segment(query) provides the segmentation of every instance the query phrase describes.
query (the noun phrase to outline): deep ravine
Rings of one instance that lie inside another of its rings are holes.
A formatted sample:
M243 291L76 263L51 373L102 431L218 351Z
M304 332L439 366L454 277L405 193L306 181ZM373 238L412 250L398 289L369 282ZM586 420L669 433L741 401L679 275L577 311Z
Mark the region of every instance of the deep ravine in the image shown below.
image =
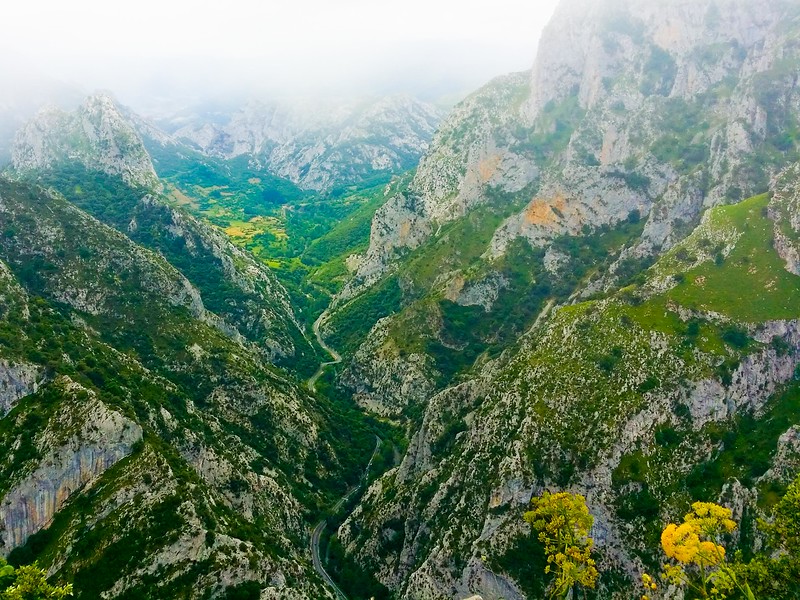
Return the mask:
M320 554L320 543L321 537L327 525L327 519L322 519L316 525L313 530L310 542L310 547L314 569L322 578L328 586L332 588L338 600L347 600L347 597L327 572L323 564ZM370 469L383 441L379 436L375 436L376 442L375 448L365 469L360 483L349 490L338 501L331 509L331 514L338 512L341 508L356 492L367 484ZM315 331L318 335L317 325L319 324L315 322Z
M334 349L327 345L320 333L320 327L327 317L328 308L319 315L312 327L315 336L318 343L324 350L330 354L333 360L320 363L319 367L312 377L307 382L307 387L312 392L316 392L316 382L323 373L326 367L340 363L342 359L340 354Z

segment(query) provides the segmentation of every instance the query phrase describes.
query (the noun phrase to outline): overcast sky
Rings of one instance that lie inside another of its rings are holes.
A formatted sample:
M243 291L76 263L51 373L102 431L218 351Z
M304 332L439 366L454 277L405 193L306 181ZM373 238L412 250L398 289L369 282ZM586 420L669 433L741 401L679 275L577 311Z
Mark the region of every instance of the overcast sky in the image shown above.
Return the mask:
M262 1L244 0L137 0L133 2L106 0L14 0L4 5L0 44L4 67L50 76L90 89L107 88L129 98L158 92L224 96L226 90L269 94L316 93L344 93L349 87L374 91L404 91L432 95L454 93L459 86L475 87L495 75L531 67L540 34L558 0L307 0Z

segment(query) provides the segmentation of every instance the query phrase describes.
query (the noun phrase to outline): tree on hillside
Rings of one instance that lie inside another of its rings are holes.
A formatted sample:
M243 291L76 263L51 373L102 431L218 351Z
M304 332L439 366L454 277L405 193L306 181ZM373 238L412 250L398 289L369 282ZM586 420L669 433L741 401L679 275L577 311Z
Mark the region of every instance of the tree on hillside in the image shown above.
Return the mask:
M15 568L0 558L0 600L62 600L72 595L72 585L54 586L47 582L46 573L34 564Z
M538 532L538 539L544 546L547 562L545 573L554 573L555 577L549 592L550 598L566 598L578 586L594 589L598 575L595 562L591 557L593 541L589 534L594 521L586 505L586 500L582 495L563 492L552 494L546 491L541 496L532 499L533 510L525 513L524 517Z

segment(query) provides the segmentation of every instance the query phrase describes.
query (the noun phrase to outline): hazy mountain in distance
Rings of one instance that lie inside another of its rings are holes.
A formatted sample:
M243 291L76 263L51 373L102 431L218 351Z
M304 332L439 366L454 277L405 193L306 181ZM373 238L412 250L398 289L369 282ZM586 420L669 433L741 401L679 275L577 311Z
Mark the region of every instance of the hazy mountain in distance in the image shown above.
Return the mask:
M173 132L174 138L212 156L227 158L247 156L273 173L289 180L304 189L327 192L337 186L361 184L377 176L401 173L415 166L428 145L442 114L437 108L406 95L394 95L356 99L341 99L249 102L231 114L225 124L217 124L199 116Z
M10 161L10 150L15 132L43 106L51 105L64 109L76 108L85 95L77 86L25 73L4 70L0 64L0 71L3 77L3 84L0 88L0 167Z

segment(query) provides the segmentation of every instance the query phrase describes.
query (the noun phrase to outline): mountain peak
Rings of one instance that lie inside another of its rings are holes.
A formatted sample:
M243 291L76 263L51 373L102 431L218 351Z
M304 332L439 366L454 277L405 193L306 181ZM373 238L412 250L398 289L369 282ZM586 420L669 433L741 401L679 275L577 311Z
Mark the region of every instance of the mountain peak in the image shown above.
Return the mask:
M89 96L74 112L66 112L53 106L44 107L25 125L16 134L12 151L12 163L15 170L25 172L50 168L68 162L79 162L89 169L120 177L127 183L139 187L158 188L160 184L148 154L134 127L111 96L106 93L99 93Z

